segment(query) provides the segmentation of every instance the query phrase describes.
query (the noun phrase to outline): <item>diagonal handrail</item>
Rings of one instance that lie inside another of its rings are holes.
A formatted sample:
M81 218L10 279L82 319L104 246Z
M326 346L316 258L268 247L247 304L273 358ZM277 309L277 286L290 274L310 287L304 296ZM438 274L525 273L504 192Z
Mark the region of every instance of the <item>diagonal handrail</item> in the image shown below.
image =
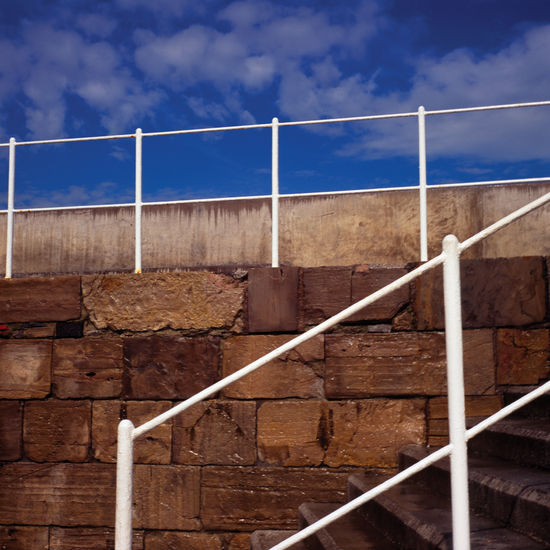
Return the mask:
M131 510L132 458L133 440L187 409L254 371L267 363L346 319L358 311L446 261L450 254L446 246L442 253L381 289L362 299L303 334L296 337L269 353L142 425L135 429L130 420L123 420L119 425L119 445L117 469L117 514L115 540L116 550L131 550ZM272 550L283 550L300 541L396 484L457 449L457 444L451 438L451 443L407 469L303 530L275 546ZM461 243L454 237L457 261L460 253L465 250L550 201L550 192L511 213ZM527 396L500 411L482 423L482 427L477 426L469 431L462 437L463 443L486 427L499 420L536 397L550 390L550 381ZM459 274L455 274L458 284L458 294L453 297L456 315L460 321L460 293ZM454 353L460 356L460 372L462 368L462 347L461 336L462 326L460 322L458 326L460 334L459 343L459 353L455 348ZM447 355L449 359L449 339L447 345ZM469 548L469 540L463 548ZM447 236L444 242L450 240Z

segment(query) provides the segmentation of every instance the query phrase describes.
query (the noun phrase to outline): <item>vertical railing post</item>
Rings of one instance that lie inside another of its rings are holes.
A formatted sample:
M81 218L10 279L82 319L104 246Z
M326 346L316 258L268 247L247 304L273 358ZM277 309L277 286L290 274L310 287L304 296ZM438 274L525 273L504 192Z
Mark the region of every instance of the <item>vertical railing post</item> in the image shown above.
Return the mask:
M427 186L426 163L426 143L425 120L425 110L423 106L418 107L418 124L419 146L419 205L420 227L420 261L428 261L427 215L427 205L426 192Z
M272 267L279 267L279 135L278 131L279 125L279 121L277 117L272 118Z
M115 550L131 550L132 544L132 497L133 475L133 436L134 424L129 420L125 419L120 422L118 428L117 464L116 481L116 508L115 531Z
M141 273L142 269L142 132L141 128L137 128L135 135L136 140L135 145L135 273Z
M451 457L451 491L453 527L453 550L470 550L470 544L467 449L465 418L462 329L459 248L458 239L453 235L447 235L443 241L443 250L445 254L444 265L444 291L446 347L449 427L450 442L452 446Z
M8 181L7 221L6 246L6 259L5 278L12 278L13 245L14 223L14 189L15 167L15 147L16 143L15 138L11 137L9 143L9 158Z

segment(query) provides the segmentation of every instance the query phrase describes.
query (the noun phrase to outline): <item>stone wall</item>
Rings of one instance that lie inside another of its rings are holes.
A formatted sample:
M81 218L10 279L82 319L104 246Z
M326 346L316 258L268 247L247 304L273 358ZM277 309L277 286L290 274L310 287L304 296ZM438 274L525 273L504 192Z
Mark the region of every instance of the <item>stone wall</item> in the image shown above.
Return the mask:
M419 199L417 190L379 190L362 193L282 197L280 203L280 232L279 255L281 265L316 267L376 263L396 264L420 260L419 227ZM271 265L271 205L268 199L241 200L143 206L142 253L144 270L179 269L189 267ZM134 212L132 207L118 207L51 211L19 212L15 214L13 272L17 275L134 271ZM427 194L428 246L430 258L440 253L442 238L451 232L463 240L531 201L550 191L550 182L531 184L430 188ZM550 205L545 205L466 252L466 257L511 257L525 255L550 255ZM0 276L5 268L6 216L0 212Z
M117 421L127 417L137 425L273 349L309 327L410 270L412 266L362 266L324 268L257 268L229 273L186 272L15 279L0 282L0 549L101 549L113 547ZM135 451L134 548L141 550L194 549L237 550L246 549L252 529L296 528L296 508L303 501L344 501L346 476L358 469L389 471L395 469L397 448L408 443L440 445L447 441L446 387L440 273L433 273L354 316L325 335L318 336L138 440ZM538 256L503 260L467 260L463 262L465 370L468 416L486 415L501 407L500 389L506 384L535 384L549 376L548 260Z

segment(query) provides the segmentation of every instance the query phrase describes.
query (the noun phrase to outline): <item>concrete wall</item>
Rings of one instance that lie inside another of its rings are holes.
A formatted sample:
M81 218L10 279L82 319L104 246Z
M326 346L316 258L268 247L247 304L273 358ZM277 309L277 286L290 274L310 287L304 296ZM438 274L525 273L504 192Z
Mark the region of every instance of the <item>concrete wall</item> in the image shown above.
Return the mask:
M280 264L307 267L372 263L393 264L419 260L419 219L417 191L403 190L353 194L283 198L280 207ZM259 199L143 207L143 269L228 265L269 265L271 260L271 227L270 201ZM134 259L133 209L121 207L62 211L16 213L13 269L16 274L43 273L77 273L132 270ZM550 190L549 183L438 189L428 191L429 244L430 257L438 253L445 233L454 233L463 240L508 213ZM550 207L546 206L477 247L468 255L479 257L503 257L550 254ZM6 218L4 213L0 218L0 270L4 270Z

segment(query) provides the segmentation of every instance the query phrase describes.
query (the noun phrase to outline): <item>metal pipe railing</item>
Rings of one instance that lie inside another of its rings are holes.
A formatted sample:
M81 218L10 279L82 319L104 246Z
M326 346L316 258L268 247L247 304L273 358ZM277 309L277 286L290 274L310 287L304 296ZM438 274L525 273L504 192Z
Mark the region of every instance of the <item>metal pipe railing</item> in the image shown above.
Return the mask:
M157 202L144 203L142 199L142 137L152 137L269 128L272 128L272 191L270 196L272 203L272 267L279 267L279 197L283 197L315 195L315 193L281 195L279 191L279 147L278 128L284 126L302 126L332 123L355 122L417 117L418 123L419 171L419 185L411 188L419 190L420 244L419 256L421 261L426 261L428 257L428 234L427 217L426 142L425 117L449 114L545 106L550 105L550 101L522 103L427 111L421 105L416 112L411 112L311 120L281 122L275 117L271 123L191 129L157 132L143 132L138 128L134 134L126 134L28 141L17 142L11 137L9 143L0 143L0 147L10 147L7 220L6 267L6 278L11 277L13 256L13 216L15 212L32 211L61 210L80 208L98 208L96 205L76 207L42 208L14 210L14 189L15 147L45 144L55 144L118 139L136 139L135 164L135 202L130 204L135 210L135 272L140 273L142 269L142 237L141 214L143 205L170 204L189 202L200 202L201 200ZM497 184L510 182L531 182L549 180L550 178L530 178L519 180L497 180L456 185ZM202 201L219 200L232 200L231 199L201 199ZM98 206L126 206L125 204ZM240 198L261 198L259 197L237 197Z
M462 251L550 201L550 192L488 227L460 244L454 235L444 238L442 253L381 289L366 297L306 332L165 412L136 428L131 428L127 421L122 421L118 428L124 441L119 444L120 454L131 452L134 440L197 403L216 393L222 389L304 342L325 331L372 303L413 280L422 274L444 263L444 297L446 329L447 379L449 400L450 444L370 491L277 545L271 550L283 550L329 524L389 488L444 456L451 454L451 467L453 514L453 539L456 550L469 550L469 523L467 458L466 441L481 430L474 432L465 430L462 335L459 256ZM131 497L118 498L118 494L127 495L132 476L126 471L134 465L125 455L119 458L125 466L117 467L117 511L116 530L128 529L129 521L120 519L131 517ZM119 543L115 550L131 550L131 534L118 532L115 536ZM519 407L508 406L507 414ZM543 393L550 388L550 381L544 387ZM523 404L532 399L522 399Z

